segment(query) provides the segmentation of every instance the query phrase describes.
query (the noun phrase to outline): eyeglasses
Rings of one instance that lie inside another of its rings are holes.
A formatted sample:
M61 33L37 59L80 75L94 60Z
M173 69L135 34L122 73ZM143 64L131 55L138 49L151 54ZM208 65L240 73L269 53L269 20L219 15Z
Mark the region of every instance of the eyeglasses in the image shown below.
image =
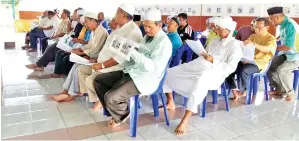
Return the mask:
M264 28L265 28L265 26L261 27L253 26L254 29L259 29L260 30Z

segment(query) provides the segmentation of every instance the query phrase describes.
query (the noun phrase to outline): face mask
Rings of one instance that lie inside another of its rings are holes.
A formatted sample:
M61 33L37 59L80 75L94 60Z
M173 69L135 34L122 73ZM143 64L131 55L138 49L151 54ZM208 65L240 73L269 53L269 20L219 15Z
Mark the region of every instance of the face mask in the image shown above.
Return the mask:
M77 21L72 21L71 27L74 28L75 28L78 23Z

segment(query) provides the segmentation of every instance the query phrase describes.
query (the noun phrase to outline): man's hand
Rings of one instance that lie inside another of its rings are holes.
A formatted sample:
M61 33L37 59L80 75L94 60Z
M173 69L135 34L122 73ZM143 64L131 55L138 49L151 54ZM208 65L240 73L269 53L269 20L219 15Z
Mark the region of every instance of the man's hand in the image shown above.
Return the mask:
M41 27L39 27L37 28L43 30L45 28Z
M88 56L84 56L82 57L88 60L91 58Z
M280 46L277 46L277 50L280 51L289 51L290 49L290 48L284 45Z
M244 43L244 45L246 45L253 42L249 41L251 40L246 40L242 43Z
M97 70L101 70L102 68L102 64L100 63L96 63L98 64L93 64L92 67L92 69Z
M92 63L97 63L97 59L93 58L90 58L89 62Z
M201 54L204 58L206 60L212 63L213 63L214 58L208 54L203 52Z

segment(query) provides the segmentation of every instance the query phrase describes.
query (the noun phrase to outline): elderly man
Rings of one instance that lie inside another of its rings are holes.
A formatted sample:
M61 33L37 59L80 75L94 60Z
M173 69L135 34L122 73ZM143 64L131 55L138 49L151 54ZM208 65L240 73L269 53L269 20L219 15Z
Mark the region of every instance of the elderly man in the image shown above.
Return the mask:
M99 24L103 26L107 31L108 29L108 23L105 19L104 14L103 12L99 12L98 15L98 20Z
M74 63L72 62L70 62L70 52L62 51L64 50L60 50L56 53L55 60L55 66L54 73L51 75L54 77L62 77L66 75L67 76L72 67ZM91 31L89 30L83 30L82 33L84 36L76 38L73 38L71 42L73 46L72 47L76 46L76 48L88 44L89 41L91 37ZM83 23L85 23L85 20L83 16L80 19L80 24L84 24L84 26L87 26ZM81 32L80 33L81 35Z
M273 58L272 62L267 75L269 79L271 88L275 88L277 89L269 94L276 94L286 96L285 99L287 101L291 101L294 99L295 95L293 88L293 70L298 69L299 65L299 52L298 54L299 46L299 28L297 23L292 19L283 14L283 7L273 7L267 10L267 11L271 21L276 25L280 25L280 40L282 45L277 46L277 51L279 51L278 55Z
M29 35L30 45L30 50L29 48L28 52L32 52L36 51L37 47L37 42L36 44L37 38L40 38L51 37L56 29L57 29L57 25L58 26L55 21L56 18L54 18L55 14L53 11L48 11L47 16L48 20L46 20L46 22L41 25L40 25L36 28L35 28L31 31Z
M109 24L109 28L110 27L108 31L109 35L110 34L115 30L117 29L118 25L115 21L117 19L114 17Z
M116 14L115 21L119 26L114 30L108 38L102 50L99 54L97 60L97 64L93 65L92 67L83 65L78 68L78 74L80 90L81 93L88 93L89 101L91 102L95 102L94 107L93 105L92 110L96 111L97 110L102 106L100 101L96 94L96 91L93 84L94 80L97 76L104 75L107 73L124 70L123 69L123 67L122 63L118 57L114 53L110 51L108 47L112 40L115 35L121 36L128 39L132 40L136 42L140 42L142 40L142 36L138 26L132 21L132 16L134 13L134 8L132 5L126 4L122 4L117 10ZM92 68L97 71L93 72ZM101 101L104 98L100 98Z
M96 14L89 12L88 12L83 16L85 17L85 21L88 28L89 29L93 31L91 38L87 45L82 46L81 48L73 49L72 52L80 56L83 56L88 59L95 60L91 58L95 58L101 50L108 36L108 34L106 30L97 22L97 18ZM63 85L63 91L57 95L55 95L51 96L52 99L58 102L62 101L66 101L66 102L71 100L75 98L73 96L77 95L79 93L77 81L77 69L81 65L77 63L72 66L72 67L71 71L70 71L64 84ZM93 62L95 61L90 61Z
M169 60L171 56L171 52L172 48L171 43L164 31L161 29L162 25L161 16L160 10L153 9L148 11L145 15L144 20L144 25L146 33L147 34L142 42L149 50L149 52L145 54L137 52L134 48L131 51L131 59L130 63L124 64L124 71L117 71L104 74L97 77L96 76L94 84L98 97L100 98L104 108L107 108L112 117L108 124L109 127L113 128L119 125L127 119L129 115L129 99L134 96L138 94L148 95L152 93L157 89L160 82L166 70Z
M239 28L238 32L235 38L238 40L243 41L247 40L250 36L250 35L254 34L255 29L253 27L255 24L255 20L259 17L255 17L251 22L250 25L243 26Z
M24 50L28 49L31 47L29 46L30 40L30 33L33 29L33 31L38 29L38 27L44 27L51 25L52 24L48 22L52 22L51 21L48 16L48 11L44 11L46 12L43 12L43 14L42 18L39 22L37 26L37 27L36 27L32 29L31 30L31 31L26 33L25 38L25 45L21 48Z
M253 64L246 62L239 62L238 66L236 71L226 78L226 80L230 89L231 89L234 96L233 101L236 101L239 97L243 97L247 95L245 90L248 77L249 76L254 73L257 73L261 71L265 71L266 68L272 58L275 54L276 46L276 40L274 36L268 32L270 21L266 18L258 18L255 23L253 27L255 30L255 34L253 34L246 40L244 42L245 45L252 43L254 44L256 48L255 51L255 55L254 60L257 64ZM235 81L235 74L239 74L240 76L240 87L237 89Z
M212 39L213 40L215 38L219 38L219 34L218 36L215 30L215 23L218 19L220 17L213 17L209 19L209 27L208 25L209 31L207 36L207 40L205 46L205 47L208 46ZM205 33L206 35L207 30Z
M231 17L225 16L219 18L216 22L216 31L220 38L212 40L207 49L207 53L201 53L201 56L191 62L179 65L179 66L168 69L164 88L165 92L171 92L172 90L188 98L187 108L184 116L180 123L176 129L174 134L179 135L184 134L185 130L185 126L188 122L189 117L194 113L197 113L198 106L203 100L206 96L209 90L218 89L228 75L235 71L238 63L242 57L242 51L240 47L240 43L232 37L236 24ZM173 98L168 98L168 105L174 105Z
M56 54L60 49L56 47L59 38L64 36L66 34L70 32L69 28L68 27L70 24L69 17L70 13L68 10L64 9L62 14L61 15L61 16L63 19L59 25L55 33L51 38L52 39L57 40L57 42L48 46L45 50L45 52L42 56L36 63L37 64L32 64L26 65L27 68L32 69L36 71L40 71L44 70L44 66L45 68L50 62L55 61L55 56Z

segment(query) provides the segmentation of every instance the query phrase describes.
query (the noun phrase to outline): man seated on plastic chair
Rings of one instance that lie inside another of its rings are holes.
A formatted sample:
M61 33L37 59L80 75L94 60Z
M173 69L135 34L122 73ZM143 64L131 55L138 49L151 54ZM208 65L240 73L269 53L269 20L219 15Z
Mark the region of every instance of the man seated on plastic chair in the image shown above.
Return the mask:
M254 60L256 64L251 63L243 61L239 62L238 66L236 71L226 78L226 80L230 89L231 89L234 96L233 101L237 101L238 98L246 96L246 83L248 78L251 74L260 72L265 70L272 57L275 55L276 44L276 40L274 36L268 32L270 21L266 18L260 17L262 18L258 18L253 26L254 30L255 30L255 34L253 34L246 40L244 42L245 45L252 43L255 45L255 55ZM241 75L240 76L240 86L237 90L235 79L235 74Z
M298 69L299 65L299 27L297 23L292 19L291 19L284 14L283 13L284 10L283 7L273 7L267 10L271 21L276 25L280 25L280 37L281 45L277 46L278 55L273 58L271 65L267 74L270 84L270 88L276 88L275 91L270 92L269 94L279 95L286 96L284 100L289 101L293 101L295 96L293 88L293 70Z
M219 18L216 22L216 31L220 38L213 39L207 48L207 53L201 53L201 56L194 60L188 63L185 63L167 70L167 74L165 80L164 88L164 92L169 92L174 91L183 96L188 98L187 108L184 116L180 123L176 129L174 134L179 135L184 134L185 130L185 126L188 122L189 117L194 113L198 113L198 105L203 101L207 94L209 90L214 90L219 88L224 81L226 77L230 74L235 71L238 63L241 59L243 54L240 45L239 41L238 41L232 37L234 30L236 27L236 22L232 20L232 17L224 16ZM167 99L168 97L167 105L174 105L174 101L171 93L167 93Z
M167 65L171 56L172 46L170 41L166 34L162 29L161 14L160 10L154 9L148 11L145 15L144 20L144 25L146 33L147 34L141 42L149 49L149 53L140 53L133 49L131 51L131 60L124 64L124 71L117 71L103 74L95 79L94 86L99 88L102 91L97 91L98 99L104 98L102 105L105 109L106 107L112 118L107 125L111 128L116 127L125 121L128 117L130 113L129 108L129 102L130 98L139 94L145 95L149 95L156 91L162 78L163 78Z

